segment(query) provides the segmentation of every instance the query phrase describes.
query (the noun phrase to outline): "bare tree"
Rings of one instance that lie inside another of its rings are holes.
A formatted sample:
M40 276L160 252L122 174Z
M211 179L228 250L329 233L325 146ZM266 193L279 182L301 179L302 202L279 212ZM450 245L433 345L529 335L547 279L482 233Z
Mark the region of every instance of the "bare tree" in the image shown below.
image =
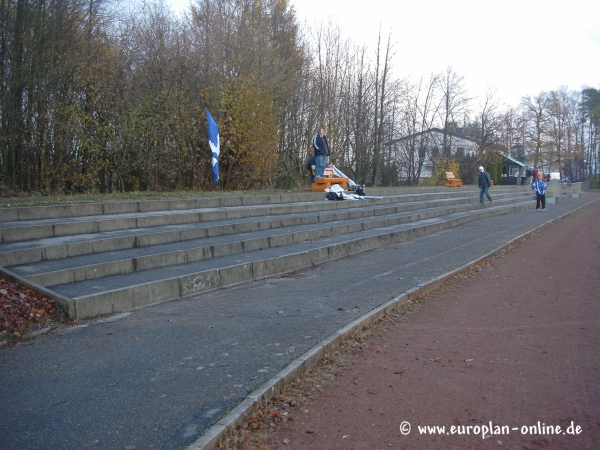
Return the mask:
M382 68L380 73L381 31L379 34L376 55L375 71L373 84L375 89L374 96L374 115L373 138L373 144L372 175L373 183L377 184L379 177L380 168L381 146L383 141L385 117L387 113L386 108L388 101L388 93L387 89L390 82L389 75L391 68L391 59L393 55L390 54L391 50L391 33L388 38L386 50Z
M546 93L541 93L537 96L533 97L525 97L522 101L522 107L527 121L529 125L528 128L529 145L530 149L533 154L533 166L536 170L543 162L544 136L547 121L546 110L548 99Z
M581 142L585 149L585 159L587 162L588 178L597 177L599 173L600 164L600 139L599 135L600 125L600 90L593 88L585 88L582 92L580 111L581 115Z
M485 96L481 103L477 117L478 132L475 137L479 143L479 156L482 157L486 150L494 144L501 125L501 116L498 109L498 104L495 98L496 90L491 90L487 89Z
M426 132L432 128L438 112L436 108L436 89L439 85L439 75L432 74L427 82L422 78L416 83L407 88L403 105L403 112L401 122L401 128L406 137L393 144L399 148L401 158L400 163L404 169L406 182L410 185L418 185L425 161L430 157L430 143Z
M452 134L456 131L459 121L463 119L469 112L469 108L470 98L464 85L464 77L458 75L450 65L440 77L441 101L439 110L441 118L443 134L442 147L442 154L447 157L451 156L452 142Z

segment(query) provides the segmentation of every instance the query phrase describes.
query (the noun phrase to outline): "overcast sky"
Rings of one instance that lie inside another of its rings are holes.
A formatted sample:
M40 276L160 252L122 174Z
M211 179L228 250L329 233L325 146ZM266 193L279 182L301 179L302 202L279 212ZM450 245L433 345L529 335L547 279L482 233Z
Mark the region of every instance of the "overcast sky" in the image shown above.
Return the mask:
M497 89L497 98L511 106L516 106L522 96L532 95L566 86L572 90L580 90L584 85L600 89L600 0L569 0L561 3L544 0L505 0L501 2L474 0L427 0L423 1L383 0L292 0L300 24L308 23L315 28L321 24L339 26L342 31L342 36L375 50L380 27L384 43L390 33L395 52L393 66L397 77L414 79L444 70L450 65L458 75L463 76L465 85L472 95L482 98L488 88ZM165 0L177 10L188 4L188 0Z

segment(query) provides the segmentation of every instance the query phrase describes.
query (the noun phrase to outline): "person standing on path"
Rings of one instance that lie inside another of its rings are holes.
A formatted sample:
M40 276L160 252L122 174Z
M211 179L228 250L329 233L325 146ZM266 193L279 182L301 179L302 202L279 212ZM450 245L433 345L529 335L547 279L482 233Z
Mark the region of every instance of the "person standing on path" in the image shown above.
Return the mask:
M483 200L484 194L488 199L491 205L492 199L488 191L492 184L490 174L485 171L483 166L480 166L479 169L480 173L479 176L480 198L480 203L484 203L484 198Z
M320 128L318 134L314 137L312 142L314 151L315 161L315 178L323 178L326 163L326 159L330 154L327 139L324 133L324 128Z
M541 207L541 211L546 211L545 204L546 206L546 199L545 194L547 187L546 181L543 181L543 174L540 172L538 172L538 179L532 183L532 188L536 193L536 210L540 212L540 205Z

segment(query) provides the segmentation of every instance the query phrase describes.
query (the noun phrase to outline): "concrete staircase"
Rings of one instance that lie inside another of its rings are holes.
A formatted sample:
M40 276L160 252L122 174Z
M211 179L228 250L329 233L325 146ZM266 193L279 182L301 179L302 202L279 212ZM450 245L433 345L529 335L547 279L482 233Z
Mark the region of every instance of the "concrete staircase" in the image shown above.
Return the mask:
M449 188L442 187L369 190L368 194L382 198L361 200L325 201L323 193L302 192L277 195L201 198L193 200L128 201L57 206L0 209L0 265L6 273L54 297L71 318L83 319L121 312L268 277L284 274L360 252L456 226L466 222L534 207L529 187L499 186L493 189L494 204L482 206L475 187Z

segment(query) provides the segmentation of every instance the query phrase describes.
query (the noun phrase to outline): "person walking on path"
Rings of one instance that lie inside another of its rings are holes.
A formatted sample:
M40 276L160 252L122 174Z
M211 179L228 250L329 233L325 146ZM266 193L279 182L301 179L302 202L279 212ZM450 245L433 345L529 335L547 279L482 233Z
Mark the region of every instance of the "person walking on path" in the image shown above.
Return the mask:
M491 205L492 199L488 191L492 184L490 174L485 171L483 166L480 166L479 169L480 173L479 176L480 198L480 203L484 203L484 198L483 200L484 194L488 199Z
M327 139L324 133L324 128L320 128L318 134L314 137L312 142L314 151L315 161L315 178L323 178L326 163L326 159L330 154Z
M546 199L545 194L547 187L546 181L543 181L543 174L540 172L538 172L538 179L532 183L532 188L536 193L536 210L540 212L540 205L541 207L541 211L546 211Z

